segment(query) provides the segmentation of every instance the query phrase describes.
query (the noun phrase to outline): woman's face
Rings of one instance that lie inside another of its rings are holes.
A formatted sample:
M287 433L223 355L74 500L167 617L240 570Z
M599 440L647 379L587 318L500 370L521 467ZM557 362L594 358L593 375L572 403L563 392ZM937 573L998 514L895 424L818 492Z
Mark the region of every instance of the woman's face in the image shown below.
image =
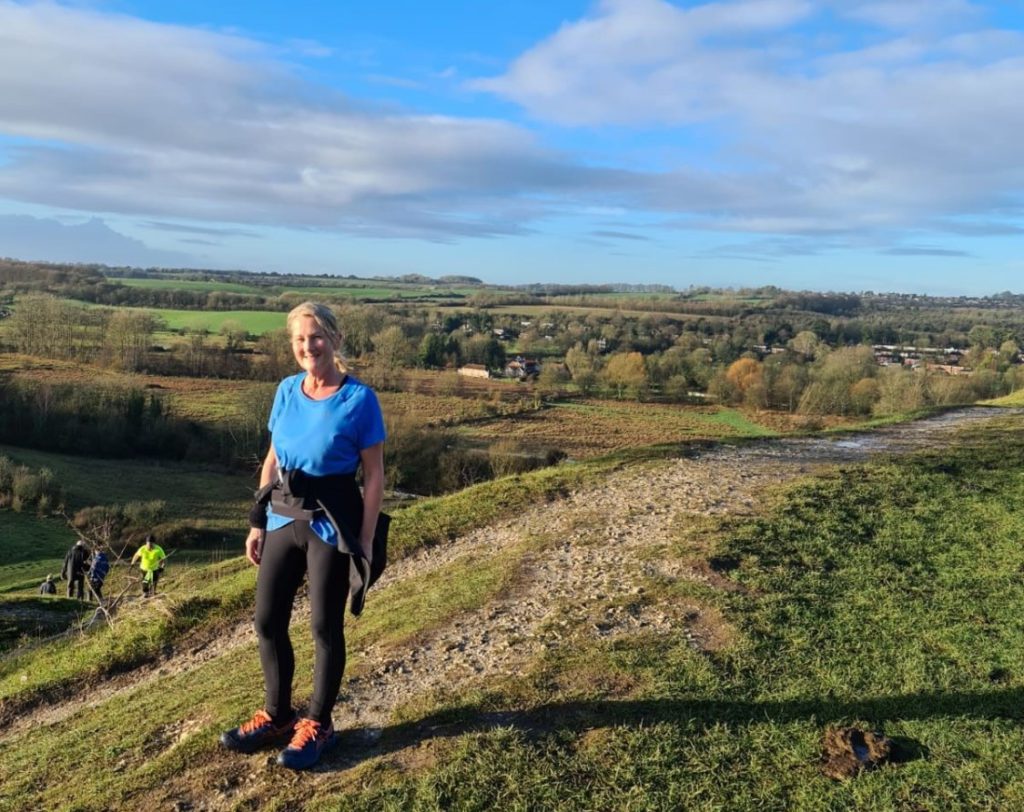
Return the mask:
M312 316L302 316L294 322L291 334L291 344L295 358L300 368L318 378L325 378L334 367L332 347L321 328Z

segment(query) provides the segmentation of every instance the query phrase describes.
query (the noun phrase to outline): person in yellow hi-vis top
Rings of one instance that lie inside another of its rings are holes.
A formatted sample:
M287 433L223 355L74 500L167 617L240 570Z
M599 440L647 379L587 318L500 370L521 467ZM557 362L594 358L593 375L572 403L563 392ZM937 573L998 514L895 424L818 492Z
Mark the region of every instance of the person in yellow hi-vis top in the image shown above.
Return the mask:
M133 564L138 558L143 576L142 588L144 598L156 594L157 583L164 568L164 560L167 556L163 549L154 543L153 535L147 535L144 544L136 551L131 560Z

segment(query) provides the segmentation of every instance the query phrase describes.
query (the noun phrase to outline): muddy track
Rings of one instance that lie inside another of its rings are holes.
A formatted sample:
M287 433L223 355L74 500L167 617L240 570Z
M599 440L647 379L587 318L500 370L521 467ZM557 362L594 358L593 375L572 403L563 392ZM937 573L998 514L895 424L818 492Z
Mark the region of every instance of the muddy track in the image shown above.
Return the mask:
M858 463L880 453L898 454L944 445L960 427L1007 415L1007 410L965 409L914 423L833 437L768 440L740 446L711 446L682 458L628 467L578 489L562 500L467 534L447 545L421 551L391 566L385 583L399 589L402 582L422 577L468 555L495 556L523 548L513 584L484 606L451 619L400 651L369 648L354 652L358 666L347 675L335 712L336 728L350 731L348 742L319 766L310 786L367 754L397 709L418 697L453 697L496 678L521 674L540 654L581 640L653 632L681 633L697 650L712 650L729 642L729 629L711 608L695 604L665 606L646 599L645 587L652 579L692 579L727 588L730 584L696 561L649 553L670 546L681 524L692 517L753 512L763 490L829 465ZM243 645L255 647L248 621L204 646L178 652L164 661L100 685L79 696L25 714L6 732L16 734L38 724L54 724L83 708L166 675L188 671ZM225 754L216 773L236 776L200 790L187 775L167 786L165 799L185 802L191 810L228 808L255 803L276 772L263 754L246 758ZM296 634L306 634L304 612L296 612ZM373 595L366 611L375 611Z

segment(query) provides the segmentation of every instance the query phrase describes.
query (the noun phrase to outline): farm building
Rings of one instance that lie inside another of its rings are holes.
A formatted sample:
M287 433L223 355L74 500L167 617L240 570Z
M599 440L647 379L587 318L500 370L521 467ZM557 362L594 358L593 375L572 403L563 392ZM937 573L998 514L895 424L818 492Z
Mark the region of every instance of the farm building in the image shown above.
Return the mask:
M457 369L458 374L470 377L489 378L490 374L486 366L479 364L467 364Z

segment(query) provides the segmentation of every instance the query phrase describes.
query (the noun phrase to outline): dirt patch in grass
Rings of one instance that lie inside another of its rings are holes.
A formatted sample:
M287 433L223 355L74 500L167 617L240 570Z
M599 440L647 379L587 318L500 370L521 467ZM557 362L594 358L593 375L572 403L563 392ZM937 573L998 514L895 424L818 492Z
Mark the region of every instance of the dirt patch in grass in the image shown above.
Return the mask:
M664 563L659 569L659 574L669 578L690 580L705 584L717 591L732 594L750 594L751 590L746 585L734 580L727 573L735 568L722 569L719 563L712 559L688 559L684 558Z
M685 615L684 634L693 647L703 652L711 653L720 651L728 647L735 638L735 631L717 608L710 606L690 608Z
M878 768L895 761L896 748L891 740L877 731L865 731L855 727L827 728L823 737L823 748L821 769L823 774L836 780L847 780L855 777L866 771Z

